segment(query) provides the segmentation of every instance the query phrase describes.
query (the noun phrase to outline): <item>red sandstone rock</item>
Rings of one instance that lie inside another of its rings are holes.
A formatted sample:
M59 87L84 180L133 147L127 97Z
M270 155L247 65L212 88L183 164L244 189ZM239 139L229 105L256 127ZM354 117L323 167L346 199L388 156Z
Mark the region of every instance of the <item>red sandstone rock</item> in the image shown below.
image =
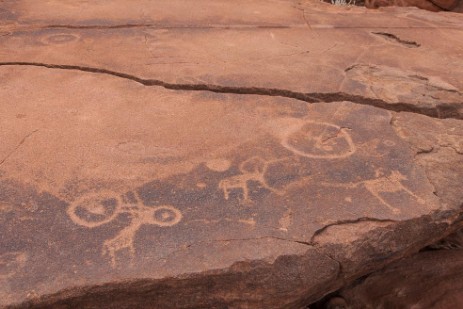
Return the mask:
M380 271L369 276L361 282L352 287L344 289L336 300L342 299L346 308L440 308L444 309L451 308L459 308L463 302L463 250L443 250L422 252L412 257L397 262Z
M390 6L408 7L413 6L418 8L435 12L442 11L451 11L459 13L462 13L463 3L461 0L366 0L364 5L368 8L376 8Z
M285 1L249 1L231 5L229 1L201 1L189 6L177 1L140 1L138 6L123 0L91 3L54 1L43 3L20 1L1 2L0 41L0 296L0 306L156 308L294 308L314 302L334 290L438 240L460 226L463 168L463 70L461 63L463 24L455 15L437 15L415 9L370 10ZM449 44L442 44L431 35L439 33Z

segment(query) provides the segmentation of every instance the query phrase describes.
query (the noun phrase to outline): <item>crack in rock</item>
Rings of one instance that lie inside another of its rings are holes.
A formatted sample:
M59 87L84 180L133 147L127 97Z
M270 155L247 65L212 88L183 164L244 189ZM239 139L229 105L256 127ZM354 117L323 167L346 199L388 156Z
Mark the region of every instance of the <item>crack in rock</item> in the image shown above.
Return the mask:
M460 2L459 1L455 1L450 5L446 7L434 0L429 0L432 4L439 8L440 10L450 12L454 10L454 9L458 7Z
M401 39L397 36L393 34L385 32L373 32L371 33L382 37L390 41L394 41L405 46L409 48L417 48L421 46L422 45L414 41L410 41Z
M306 242L302 241L285 238L273 236L264 236L260 237L242 238L222 239L214 239L207 242L205 243L214 242L224 242L243 241L262 240L271 239L275 240L292 242L308 246L313 247L312 245ZM190 244L186 247L191 247L191 246L202 242L196 242L192 244Z
M270 24L268 25L242 24L244 25L236 24L231 24L223 25L219 24L201 25L196 25L192 24L188 25L167 25L151 23L129 23L127 24L101 25L94 24L92 25L72 25L62 24L40 25L28 27L26 26L22 27L18 27L19 30L24 29L28 30L39 29L62 29L85 30L99 30L122 29L147 28L162 30L188 29L197 30L220 29L233 29L237 30L242 29L266 29L270 30L275 29L285 29L300 28L306 25L301 24L287 25Z
M20 147L24 144L27 139L37 132L38 132L38 129L36 129L25 136L12 151L5 156L1 161L0 159L0 166L4 164Z
M387 110L398 112L410 112L425 115L430 117L443 119L448 118L463 119L463 113L458 113L463 105L463 102L453 103L442 103L434 107L428 107L418 106L412 103L402 102L389 103L383 100L375 98L370 98L359 95L355 95L342 92L335 92L323 93L317 92L305 93L283 89L258 87L245 87L225 86L213 84L191 84L171 83L156 79L145 79L131 74L105 69L85 66L43 63L37 62L0 62L0 66L25 66L42 67L50 69L55 69L86 72L90 73L110 75L125 79L134 81L145 86L157 86L172 90L195 91L208 91L216 93L241 94L273 96L277 96L295 99L309 103L329 103L347 101L357 104L371 106ZM352 68L348 68L347 71Z
M329 228L335 226L351 224L355 224L361 222L375 222L390 223L394 223L398 222L397 220L387 219L381 219L369 217L360 217L362 218L352 219L340 220L323 226L323 227L315 231L312 236L309 242L306 242L307 245L317 246L317 242L315 241L316 237L320 236L323 233Z

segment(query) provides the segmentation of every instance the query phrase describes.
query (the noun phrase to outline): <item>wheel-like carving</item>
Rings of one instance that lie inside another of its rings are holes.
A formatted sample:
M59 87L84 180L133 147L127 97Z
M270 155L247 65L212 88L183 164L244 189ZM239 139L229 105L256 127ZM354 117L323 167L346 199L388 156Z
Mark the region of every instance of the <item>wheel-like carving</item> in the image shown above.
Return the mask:
M322 159L336 159L350 157L356 150L356 148L349 133L348 133L346 128L342 128L333 124L322 122L308 121L300 125L295 126L285 134L282 140L282 145L296 155L309 158Z
M120 212L122 202L118 196L118 195L113 192L101 192L97 193L94 193L83 196L72 203L67 210L69 216L74 223L87 227L93 228L107 223L115 219Z
M168 205L163 205L152 209L152 215L149 220L149 223L164 227L168 226L172 226L180 222L182 218L182 215L180 211L176 208L172 206Z

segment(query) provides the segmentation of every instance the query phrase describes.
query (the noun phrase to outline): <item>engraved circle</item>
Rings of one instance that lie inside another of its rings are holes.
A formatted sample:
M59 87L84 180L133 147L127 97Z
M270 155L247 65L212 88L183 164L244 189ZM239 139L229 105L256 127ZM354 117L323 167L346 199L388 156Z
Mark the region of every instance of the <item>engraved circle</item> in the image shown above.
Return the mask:
M387 146L391 146L389 147L395 146L396 143L394 141L388 140L384 140L383 143Z
M80 38L78 35L74 34L56 34L46 37L44 41L49 44L64 44L75 41L79 40Z
M222 172L226 171L230 168L231 164L231 163L229 160L225 159L214 159L207 162L206 161L206 166L211 170L218 172Z
M160 206L153 209L152 214L151 222L149 223L155 224L161 226L171 226L175 225L181 221L182 217L182 215L180 211L176 208L172 206L168 205L162 205L164 206Z
M297 126L295 126L286 132L281 141L281 145L295 154L304 157L320 159L330 159L345 158L351 156L356 150L356 148L349 133L344 129L331 123L307 121Z
M98 193L94 193L83 196L72 203L68 209L67 212L72 221L77 224L91 228L105 224L111 221L119 214L122 203L119 197L113 192L100 192Z

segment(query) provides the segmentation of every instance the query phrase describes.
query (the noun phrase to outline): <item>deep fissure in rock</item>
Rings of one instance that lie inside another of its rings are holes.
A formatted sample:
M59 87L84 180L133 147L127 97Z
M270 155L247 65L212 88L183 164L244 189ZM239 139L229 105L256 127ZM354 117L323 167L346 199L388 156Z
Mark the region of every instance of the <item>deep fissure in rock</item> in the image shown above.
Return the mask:
M434 107L420 107L412 103L402 102L389 103L380 99L372 98L340 92L319 93L321 92L305 93L283 89L258 87L242 87L226 86L211 84L181 84L165 82L161 80L153 79L144 79L131 74L100 68L84 66L57 64L53 64L34 62L0 62L0 66L27 66L42 67L52 69L68 70L110 75L134 81L145 86L157 86L173 90L198 91L208 91L218 93L277 96L295 99L309 103L328 103L344 101L349 101L358 104L371 106L397 112L410 112L425 115L430 117L443 119L448 118L463 119L463 114L460 114L459 110L463 104L463 102L453 103L442 103Z
M401 39L397 36L393 34L385 32L371 32L374 34L385 38L386 39L396 41L396 42L406 46L406 47L413 48L417 48L421 46L422 45L414 41L410 41Z

